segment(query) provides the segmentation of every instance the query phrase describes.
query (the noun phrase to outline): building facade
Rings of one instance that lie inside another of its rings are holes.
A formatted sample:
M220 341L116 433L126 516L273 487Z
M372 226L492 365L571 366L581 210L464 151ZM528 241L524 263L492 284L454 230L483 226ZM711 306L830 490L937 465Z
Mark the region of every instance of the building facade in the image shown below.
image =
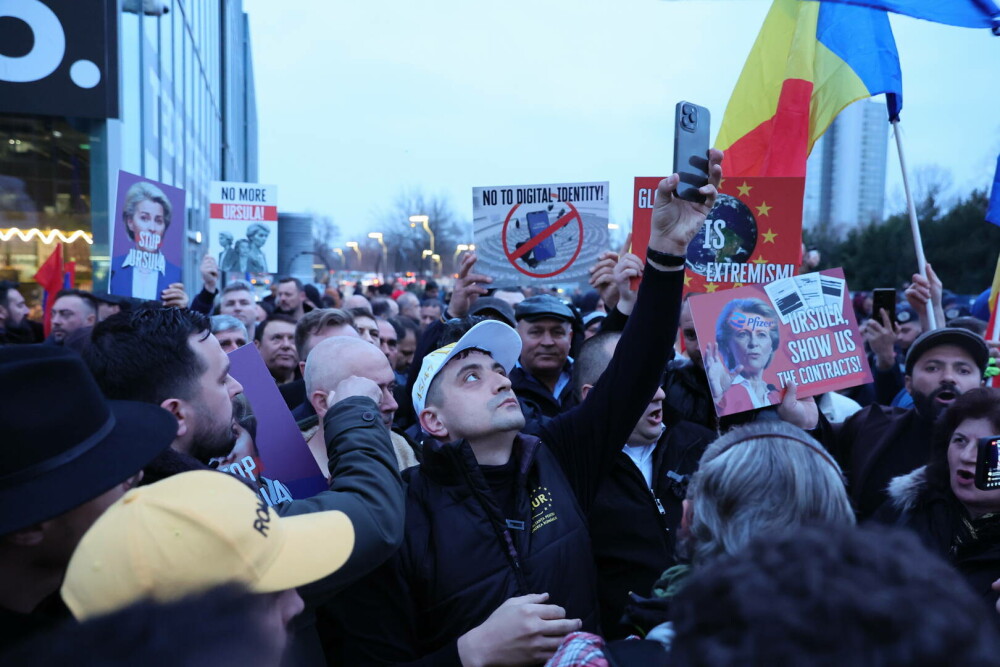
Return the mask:
M825 226L838 237L844 236L851 228L882 220L885 200L885 186L889 128L885 104L869 100L862 100L845 108L815 145L807 163L807 171L803 221L806 229L816 229Z
M184 280L190 293L200 289L199 261L207 250L208 188L210 180L257 181L257 117L248 21L240 0L96 0L82 4L73 0L25 0L15 4L14 21L0 22L0 43L10 46L3 53L20 57L21 65L0 74L0 257L2 277L28 284L56 243L62 243L66 259L76 261L76 286L106 290L118 170L124 170L186 190L186 211L172 223L185 225Z

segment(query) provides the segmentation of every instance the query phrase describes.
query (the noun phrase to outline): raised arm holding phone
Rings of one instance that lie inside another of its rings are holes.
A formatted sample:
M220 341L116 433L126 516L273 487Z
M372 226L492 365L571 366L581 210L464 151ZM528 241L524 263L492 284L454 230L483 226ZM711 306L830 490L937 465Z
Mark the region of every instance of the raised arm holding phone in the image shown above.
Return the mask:
M389 562L348 590L327 636L333 637L335 659L344 664L536 664L550 657L567 632L577 629L598 631L594 564L591 558L586 513L603 478L656 391L678 323L686 251L714 203L722 172L720 151L709 152L709 182L698 190L704 202L685 201L677 196L678 175L661 180L653 212L649 252L635 306L615 356L583 404L545 423L539 438L523 434L524 418L507 376L520 352L520 336L505 324L489 321L476 325L455 344L428 353L413 388L414 410L424 430L434 438L425 444L423 465L407 471L406 535L401 549Z

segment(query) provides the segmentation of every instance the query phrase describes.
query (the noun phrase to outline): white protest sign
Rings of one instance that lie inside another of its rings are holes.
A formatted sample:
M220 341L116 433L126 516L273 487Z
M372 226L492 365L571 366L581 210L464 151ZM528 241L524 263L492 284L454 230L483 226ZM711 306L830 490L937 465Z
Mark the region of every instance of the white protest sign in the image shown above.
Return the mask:
M209 253L217 259L220 270L227 275L257 274L278 272L277 259L278 252L277 225L277 186L234 182L211 182L210 189Z
M478 257L476 271L492 275L495 285L548 285L556 283L587 282L589 267L596 263L598 255L609 248L608 221L608 182L591 182L513 186L477 187L473 189L474 240Z

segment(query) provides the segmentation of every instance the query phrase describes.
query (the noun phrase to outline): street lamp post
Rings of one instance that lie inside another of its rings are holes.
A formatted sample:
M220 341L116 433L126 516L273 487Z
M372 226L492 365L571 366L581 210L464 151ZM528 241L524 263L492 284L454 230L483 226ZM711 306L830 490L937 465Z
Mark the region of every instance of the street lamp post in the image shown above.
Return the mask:
M384 242L382 233L376 232L370 232L367 237L377 240L381 248L382 260L382 274L383 282L387 281L388 268L387 265L388 261L386 244Z
M429 216L425 215L411 215L409 219L412 228L417 224L421 224L426 233L428 234L430 247L429 252L425 252L422 256L424 258L435 253L435 237L429 225Z
M345 244L348 248L353 250L356 254L358 262L357 270L360 271L362 267L361 266L362 258L358 243L356 242L350 241Z
M457 271L459 262L459 257L461 253L466 252L474 252L476 248L475 244L457 244L453 260L454 269Z

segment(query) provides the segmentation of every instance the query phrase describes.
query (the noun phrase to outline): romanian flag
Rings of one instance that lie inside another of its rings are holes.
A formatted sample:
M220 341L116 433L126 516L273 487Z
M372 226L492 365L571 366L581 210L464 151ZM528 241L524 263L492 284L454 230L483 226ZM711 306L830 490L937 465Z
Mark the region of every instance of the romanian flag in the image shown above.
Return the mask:
M58 292L64 288L64 269L62 244L57 243L52 252L35 274L34 279L43 289L44 332L47 337L51 330L51 311Z
M898 55L886 12L863 7L805 0L774 0L728 104L716 143L717 147L726 151L726 176L770 176L805 177L807 157L813 146L843 108L855 101L881 93L889 94L890 117L896 117L901 106L902 90Z
M999 256L992 285L989 300L989 305L990 317L985 338L989 341L1000 341L1000 258ZM1000 387L1000 376L991 376L988 381L989 385L993 387Z

